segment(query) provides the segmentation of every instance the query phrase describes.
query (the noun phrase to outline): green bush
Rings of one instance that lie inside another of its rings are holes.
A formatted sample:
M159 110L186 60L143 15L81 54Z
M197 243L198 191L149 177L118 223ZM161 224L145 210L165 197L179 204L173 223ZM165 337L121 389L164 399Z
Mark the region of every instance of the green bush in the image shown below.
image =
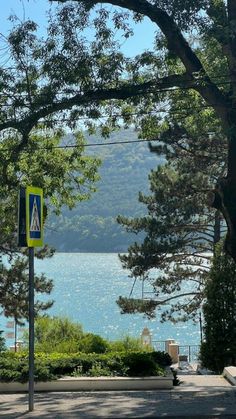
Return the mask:
M152 348L148 346L144 347L140 339L129 336L125 336L124 338L119 340L113 341L109 343L109 348L108 350L112 352L121 352L138 351L147 352L145 351L151 352Z
M37 317L35 321L35 352L45 352L52 353L50 352L73 353L78 352L79 348L78 344L80 340L83 336L82 326L78 323L74 322L67 318L53 317L43 316L45 317ZM28 341L28 337L26 333L25 340Z
M165 352L159 351L154 351L156 352L152 352L152 357L156 363L163 367L170 366L172 364L172 360L169 354Z
M27 358L24 357L26 356L19 357L17 354L9 352L5 352L0 354L0 381L20 381L22 382L27 381L28 377L28 363Z
M2 336L3 332L4 331L0 330L0 352L6 351L6 342L4 337Z
M89 354L90 353L95 353L100 354L113 352L152 352L153 348L150 346L143 346L141 340L130 336L126 336L122 339L114 341L108 341L98 335L91 333L85 333L81 325L65 317L54 317L44 316L35 318L35 353L45 352L43 353L60 353L73 355L75 353L81 352ZM24 335L25 348L28 348L28 334L27 331Z
M70 354L50 353L52 354L37 353L35 359L35 381L45 381L55 379L64 376L142 376L162 376L165 372L162 366L157 363L156 359L162 356L155 352L116 352L118 353L97 354L93 353L89 354L82 353ZM26 382L28 379L28 357L26 353L16 353L4 352L0 358L0 381L15 381Z
M81 338L78 343L78 348L81 352L88 353L105 353L108 349L109 345L107 341L98 335L92 334L93 333L88 333L81 337Z
M41 352L50 353L54 352L71 354L79 352L90 353L94 352L97 353L105 353L109 347L109 342L99 336L92 333L84 333L82 327L79 323L74 322L67 318L61 317L51 317L46 316L42 317L37 317L35 321L35 353ZM24 337L26 348L28 345L28 334L26 333Z
M153 355L153 353L147 353L139 352L137 353L129 353L125 355L124 362L127 367L128 367L127 374L130 376L145 376L160 375L164 375L164 371L163 370L155 361Z

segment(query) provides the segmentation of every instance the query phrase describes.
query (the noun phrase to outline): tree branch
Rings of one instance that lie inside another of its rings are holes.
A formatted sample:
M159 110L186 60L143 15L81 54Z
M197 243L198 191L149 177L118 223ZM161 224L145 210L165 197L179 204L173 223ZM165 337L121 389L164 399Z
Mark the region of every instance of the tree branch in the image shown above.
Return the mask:
M0 131L11 128L16 129L23 134L28 134L31 130L38 122L40 120L57 112L70 109L77 106L87 105L93 103L100 103L105 100L118 99L116 100L126 99L146 94L155 93L174 87L187 88L194 88L194 83L187 74L180 75L176 74L169 76L139 84L124 84L117 88L103 89L92 90L77 94L70 98L64 98L57 102L49 103L45 102L41 108L42 109L31 112L24 117L20 117L19 120L14 119L0 124Z
M195 295L193 296L200 294L200 292L191 292L187 293L184 293L172 296L167 298L163 300L152 300L155 301L156 305L163 305L170 301L175 300L173 299L178 299L182 297L190 296Z
M156 300L152 299L152 300L157 306L159 305L163 305L169 302L169 301L176 300L176 298L187 297L191 295L198 295L202 293L198 292L194 291L196 292L185 292L181 294L173 295L172 296L172 297L165 298L164 300Z
M210 79L205 70L200 60L197 56L184 37L174 20L162 9L150 3L146 0L90 0L72 0L75 2L83 4L89 9L100 3L109 4L130 10L131 11L147 17L158 26L167 39L168 49L176 54L180 59L185 67L188 74L194 79L194 76L200 76L201 80L195 88L202 96L215 110L217 114L228 128L227 111L227 98ZM60 3L66 3L66 0L50 0ZM234 0L230 1L234 4ZM202 80L204 76L204 83Z

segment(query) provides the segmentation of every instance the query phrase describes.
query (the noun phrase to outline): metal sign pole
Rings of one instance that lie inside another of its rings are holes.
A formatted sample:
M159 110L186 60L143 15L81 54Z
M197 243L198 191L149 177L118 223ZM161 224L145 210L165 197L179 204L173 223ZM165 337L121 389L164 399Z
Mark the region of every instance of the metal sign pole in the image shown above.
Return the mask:
M36 187L28 186L20 188L19 199L18 224L18 247L28 247L29 257L29 333L29 384L28 388L29 398L29 411L34 411L34 247L39 247L43 246L43 189Z
M29 253L29 411L34 411L34 247L28 247Z

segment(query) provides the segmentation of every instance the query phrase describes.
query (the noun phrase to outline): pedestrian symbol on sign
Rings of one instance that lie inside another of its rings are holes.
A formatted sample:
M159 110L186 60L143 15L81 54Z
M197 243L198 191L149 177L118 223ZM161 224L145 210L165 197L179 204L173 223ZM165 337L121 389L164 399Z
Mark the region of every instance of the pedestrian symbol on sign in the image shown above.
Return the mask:
M26 187L26 211L27 243L28 247L38 247L43 246L43 193L41 188L31 187Z
M40 226L39 212L36 199L36 196L34 196L33 205L32 213L31 215L30 232L40 232L41 229Z

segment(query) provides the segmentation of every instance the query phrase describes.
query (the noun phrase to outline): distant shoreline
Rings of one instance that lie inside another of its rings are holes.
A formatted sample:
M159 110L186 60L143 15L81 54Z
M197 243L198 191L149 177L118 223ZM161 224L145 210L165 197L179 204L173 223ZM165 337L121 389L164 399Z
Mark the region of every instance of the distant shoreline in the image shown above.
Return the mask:
M55 253L69 254L71 253L90 254L123 254L128 252L126 251L101 251L103 252L95 251L80 251L82 250L67 251L55 250Z

